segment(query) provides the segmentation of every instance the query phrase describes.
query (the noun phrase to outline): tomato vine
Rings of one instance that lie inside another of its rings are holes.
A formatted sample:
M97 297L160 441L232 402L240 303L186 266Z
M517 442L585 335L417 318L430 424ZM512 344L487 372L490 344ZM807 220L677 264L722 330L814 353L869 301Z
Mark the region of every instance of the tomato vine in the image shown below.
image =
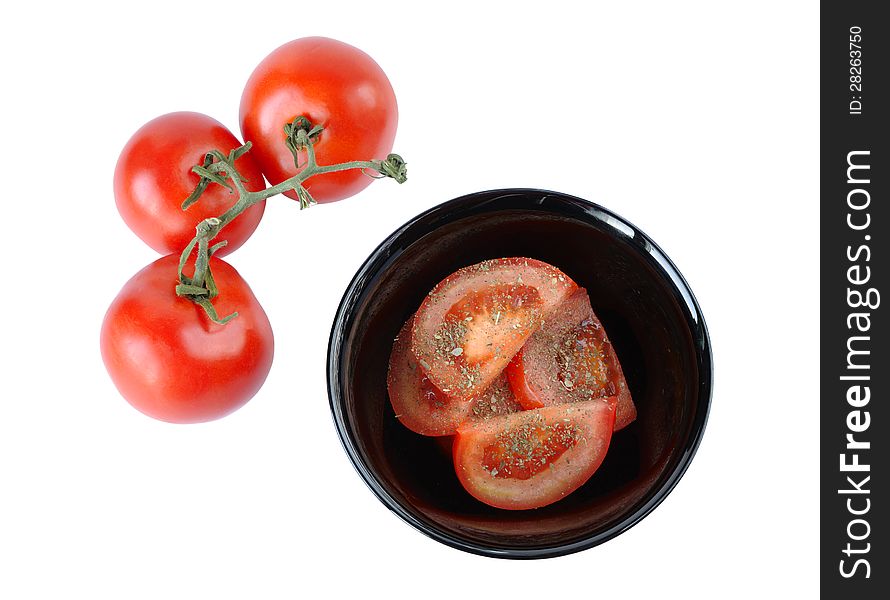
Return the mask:
M223 325L238 315L237 311L220 319L212 301L219 294L209 266L209 257L226 245L226 241L210 244L226 226L248 208L272 196L289 191L296 192L302 210L316 203L303 183L315 175L355 169L359 169L371 177L393 179L400 184L407 180L407 164L398 154L389 154L385 160L358 160L328 165L318 165L314 147L323 132L323 126L311 123L306 117L300 116L284 126L285 142L293 157L297 174L277 184L259 191L250 191L244 185L245 180L235 167L235 161L249 151L252 145L250 141L226 154L218 150L207 151L202 163L191 168L200 178L195 190L182 203L183 210L194 204L211 184L221 185L238 196L236 202L220 216L207 218L197 224L195 236L180 254L176 294L201 306L212 321ZM183 272L193 252L195 256L194 276L189 277ZM301 164L300 157L304 152L306 157Z

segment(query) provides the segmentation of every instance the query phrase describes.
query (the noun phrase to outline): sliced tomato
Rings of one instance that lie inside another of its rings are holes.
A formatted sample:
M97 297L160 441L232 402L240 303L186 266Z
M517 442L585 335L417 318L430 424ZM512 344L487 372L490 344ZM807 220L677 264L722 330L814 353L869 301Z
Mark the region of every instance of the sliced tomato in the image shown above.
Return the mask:
M619 430L636 420L636 410L619 361L602 325L592 310L586 290L579 289L558 308L539 330L534 333L508 366L507 372L511 387L518 400L526 410L563 403L580 402L603 397L618 396L615 429Z
M497 508L517 510L543 507L559 500L583 485L599 467L608 449L614 424L616 399L612 397L571 404L557 405L510 414L474 423L466 423L459 428L453 445L453 455L457 476L466 490L475 498Z
M537 260L524 258L503 258L486 261L460 269L439 283L427 296L415 316L412 334L412 350L422 368L431 381L442 393L459 402L470 400L488 388L530 336L538 329L548 314L577 288L576 284L557 268Z
M458 402L453 400L439 390L429 379L420 368L410 348L411 333L414 316L404 324L395 341L391 352L387 382L389 398L397 419L404 425L416 433L431 436L441 436L454 434L458 425L463 422L470 408L470 401Z

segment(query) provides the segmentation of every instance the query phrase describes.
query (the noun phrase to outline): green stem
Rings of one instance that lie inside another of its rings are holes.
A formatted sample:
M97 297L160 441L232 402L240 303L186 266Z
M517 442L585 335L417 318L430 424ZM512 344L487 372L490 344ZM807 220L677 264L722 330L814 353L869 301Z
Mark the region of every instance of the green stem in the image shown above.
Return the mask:
M298 165L298 152L305 149L307 159L299 173L271 187L258 191L247 190L243 183L243 179L233 163L251 148L249 142L240 148L232 150L227 156L216 150L209 152L203 163L192 170L202 176L195 190L183 204L183 210L196 201L210 183L214 183L225 186L239 195L237 201L220 216L203 220L196 227L196 236L183 251L180 258L179 283L176 288L177 295L188 298L203 307L209 318L216 323L225 324L238 313L220 319L209 299L217 294L209 267L209 260L211 253L210 241L220 234L222 229L250 207L271 197L289 191L296 191L303 209L314 202L302 183L314 176L354 169L365 171L376 171L382 177L390 177L402 184L406 179L405 163L398 155L390 154L385 160L353 161L330 165L317 165L314 146L322 129L318 126L313 127L304 116L285 126L288 147L294 156L294 163ZM182 270L196 246L195 273L191 279L182 274ZM223 243L214 245L212 249L216 249ZM234 190L227 183L231 180ZM213 163L208 156L217 160Z
M301 128L298 132L298 138L305 149L306 147L307 157L307 168L312 168L317 167L316 155L315 154L314 143L309 139L308 132Z
M198 250L195 265L195 272L192 278L192 285L199 287L203 287L209 262L209 256L208 252L209 248L209 240L205 237L200 237L198 241Z

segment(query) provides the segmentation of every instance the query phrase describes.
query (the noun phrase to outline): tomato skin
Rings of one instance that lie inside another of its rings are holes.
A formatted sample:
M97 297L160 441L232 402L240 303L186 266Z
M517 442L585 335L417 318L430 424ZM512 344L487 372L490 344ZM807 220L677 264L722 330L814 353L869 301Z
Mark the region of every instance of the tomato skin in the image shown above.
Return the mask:
M226 127L208 115L192 112L176 112L157 117L140 128L129 140L120 154L114 173L114 193L118 211L131 230L157 252L164 254L181 252L194 236L196 224L207 218L220 216L237 201L237 195L216 184L210 184L197 202L184 211L180 205L194 190L200 179L190 168L202 163L208 150L217 150L226 153L242 144ZM217 256L227 255L242 245L256 229L263 215L265 202L261 202L248 209L228 225L216 241L227 240L228 245L217 252ZM250 191L260 191L266 186L260 169L249 152L235 162L239 172L248 180L244 185Z
M524 510L538 508L554 503L582 486L600 466L608 450L614 424L616 399L612 397L518 412L477 423L466 423L459 428L453 444L453 456L456 474L466 491L479 500L493 507L510 510ZM500 437L527 426L541 424L547 427L572 427L576 442L553 459L549 459L530 474L514 477L495 472L486 462L498 444Z
M247 284L233 267L213 256L210 264L220 295L213 301L221 317L237 310L238 316L223 326L211 322L201 307L174 294L179 255L168 255L157 260L140 271L125 284L106 313L100 333L100 349L106 368L117 388L128 402L143 413L160 420L176 423L195 423L217 419L239 408L255 395L264 382L272 364L274 342L271 326L264 311Z
M284 125L302 115L325 128L315 145L317 162L324 165L360 160L385 159L392 149L398 123L398 110L395 94L385 73L371 57L355 47L329 38L309 37L291 41L274 50L256 68L248 80L241 99L240 120L243 138L254 143L253 153L267 179L274 185L297 174L292 155L285 144ZM311 177L307 184L308 191L320 203L342 200L359 192L373 182L371 178L357 169ZM297 198L290 191L288 197Z

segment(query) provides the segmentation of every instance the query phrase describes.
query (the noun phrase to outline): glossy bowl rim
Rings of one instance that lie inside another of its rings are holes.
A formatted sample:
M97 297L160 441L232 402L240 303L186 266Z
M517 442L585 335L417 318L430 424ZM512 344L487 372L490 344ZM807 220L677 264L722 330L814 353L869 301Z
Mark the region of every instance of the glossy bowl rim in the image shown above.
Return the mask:
M714 372L711 340L703 314L692 290L673 262L649 236L624 218L593 202L561 192L532 188L502 188L469 193L441 203L415 216L387 236L371 253L352 278L339 303L329 338L327 358L327 386L330 409L339 439L354 468L365 483L381 502L401 519L425 535L443 544L469 553L496 558L524 559L551 558L578 552L601 544L630 529L654 510L676 486L687 470L703 438L712 402ZM697 409L691 432L676 466L660 486L650 491L646 500L607 529L575 541L543 547L519 548L482 544L462 538L427 524L417 518L388 493L369 466L364 462L349 432L340 402L340 361L344 334L353 317L354 300L362 294L365 286L361 284L384 265L377 265L391 258L389 250L399 238L433 216L445 217L440 226L454 221L463 206L485 196L494 201L501 196L541 195L558 199L580 207L589 217L610 230L610 235L620 234L641 253L649 254L661 268L682 307L687 313L697 316L697 323L684 314L686 323L693 335L700 331L701 345L693 344L699 373Z

